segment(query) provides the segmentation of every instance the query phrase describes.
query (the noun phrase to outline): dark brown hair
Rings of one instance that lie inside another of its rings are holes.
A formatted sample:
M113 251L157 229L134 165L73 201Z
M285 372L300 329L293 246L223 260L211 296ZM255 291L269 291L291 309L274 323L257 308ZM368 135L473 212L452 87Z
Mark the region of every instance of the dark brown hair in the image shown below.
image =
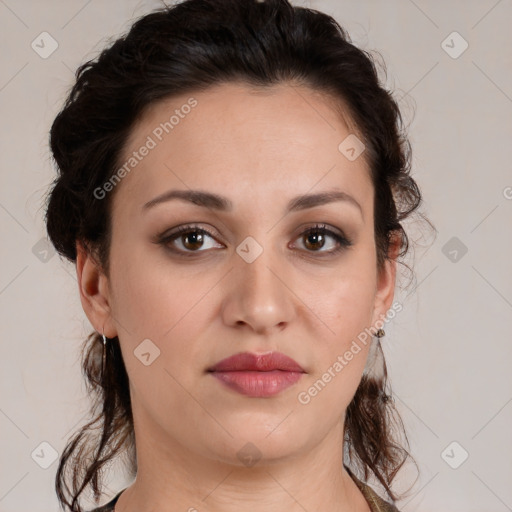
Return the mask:
M48 235L58 252L72 262L76 261L78 240L96 255L108 275L112 193L100 200L93 192L108 180L119 167L122 151L135 124L150 105L175 95L203 90L214 85L238 80L261 88L285 82L305 86L325 94L342 115L348 115L365 145L365 155L374 188L374 227L378 270L386 262L392 240L399 240L399 258L407 253L410 244L402 223L422 202L420 191L410 173L411 151L398 106L391 93L381 85L372 55L354 46L345 30L331 17L315 10L291 6L287 0L187 0L173 6L165 6L138 19L125 36L116 40L97 57L81 65L76 72L76 80L63 107L51 126L50 143L58 174L48 196L46 219ZM108 342L106 373L101 372L102 337L94 331L83 346L83 368L92 402L92 420L77 432L62 454L56 478L56 489L59 501L73 512L80 512L79 497L89 484L97 500L100 495L102 472L117 455L127 449L131 473L136 474L133 422L128 380L117 336ZM402 432L407 445L407 438L393 400L386 400L387 376L384 362L384 377L376 379L364 376L346 413L345 437L351 462L363 469L365 481L372 472L392 499L397 499L390 486L397 472L410 455L397 436Z

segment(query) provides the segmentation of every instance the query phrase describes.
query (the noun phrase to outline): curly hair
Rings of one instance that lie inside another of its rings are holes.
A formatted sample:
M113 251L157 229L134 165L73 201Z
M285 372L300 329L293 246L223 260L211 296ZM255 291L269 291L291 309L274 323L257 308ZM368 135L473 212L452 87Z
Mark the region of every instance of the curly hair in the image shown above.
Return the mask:
M77 69L75 82L50 131L50 145L57 170L57 176L48 195L46 217L48 236L58 252L73 263L77 259L77 240L94 252L108 276L112 194L99 201L93 191L112 176L120 164L120 157L136 122L153 103L176 95L205 90L212 85L238 81L261 87L284 83L303 85L327 95L342 116L349 116L365 145L365 155L374 189L374 229L378 269L382 268L389 256L390 243L399 241L397 260L408 252L410 244L402 222L417 209L422 201L420 190L411 174L411 150L398 105L391 93L381 85L373 55L353 45L347 32L329 15L312 9L293 6L286 0L186 0L178 4L160 8L136 20L125 34ZM128 379L117 336L107 346L105 373L101 371L102 337L94 331L85 341L82 352L82 366L92 400L91 411L93 419L78 431L63 451L56 476L56 489L59 502L73 512L80 512L79 497L90 484L97 500L102 486L102 471L121 451L128 450L130 468L135 475L137 463L134 447L134 430ZM390 483L410 455L403 425L392 400L382 400L388 386L386 370L381 378L364 376L346 412L345 437L351 460L363 470L366 480L372 472L392 499L397 499ZM405 443L399 440L397 434L404 434Z

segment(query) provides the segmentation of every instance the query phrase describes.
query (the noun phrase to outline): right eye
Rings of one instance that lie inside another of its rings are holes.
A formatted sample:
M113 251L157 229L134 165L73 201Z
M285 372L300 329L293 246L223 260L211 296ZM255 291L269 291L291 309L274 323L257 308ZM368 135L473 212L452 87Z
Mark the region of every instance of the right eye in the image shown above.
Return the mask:
M192 253L204 252L212 246L204 248L205 242L205 237L214 239L214 235L209 230L193 225L180 226L180 227L169 234L165 234L158 238L158 242L173 252L180 253L184 256L195 255Z

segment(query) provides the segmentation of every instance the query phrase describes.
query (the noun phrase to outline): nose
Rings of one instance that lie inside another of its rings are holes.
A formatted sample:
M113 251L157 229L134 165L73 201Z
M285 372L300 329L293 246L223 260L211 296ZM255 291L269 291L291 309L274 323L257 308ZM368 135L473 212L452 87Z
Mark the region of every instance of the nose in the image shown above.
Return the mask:
M291 321L295 312L294 302L296 298L287 282L290 275L285 261L278 261L278 256L274 257L270 254L270 250L264 250L251 264L237 254L234 255L235 268L230 273L230 284L226 289L222 311L223 319L226 325L233 327L250 329L256 333L267 335L285 328Z

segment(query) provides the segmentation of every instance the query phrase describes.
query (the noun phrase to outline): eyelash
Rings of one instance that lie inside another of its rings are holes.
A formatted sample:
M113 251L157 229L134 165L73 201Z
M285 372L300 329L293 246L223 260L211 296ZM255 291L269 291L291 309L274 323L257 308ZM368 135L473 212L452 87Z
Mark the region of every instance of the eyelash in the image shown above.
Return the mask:
M195 251L185 251L169 246L171 242L185 234L196 233L206 234L213 238L216 238L215 234L205 228L194 225L185 225L180 227L168 235L164 233L157 238L156 243L164 246L170 251L184 257L195 257L197 253L206 252L201 250ZM309 253L313 253L323 254L328 256L332 256L353 245L353 243L346 237L330 229L324 224L316 224L301 233L298 238L315 233L317 234L328 235L335 239L338 245L335 249L328 251L305 251Z

